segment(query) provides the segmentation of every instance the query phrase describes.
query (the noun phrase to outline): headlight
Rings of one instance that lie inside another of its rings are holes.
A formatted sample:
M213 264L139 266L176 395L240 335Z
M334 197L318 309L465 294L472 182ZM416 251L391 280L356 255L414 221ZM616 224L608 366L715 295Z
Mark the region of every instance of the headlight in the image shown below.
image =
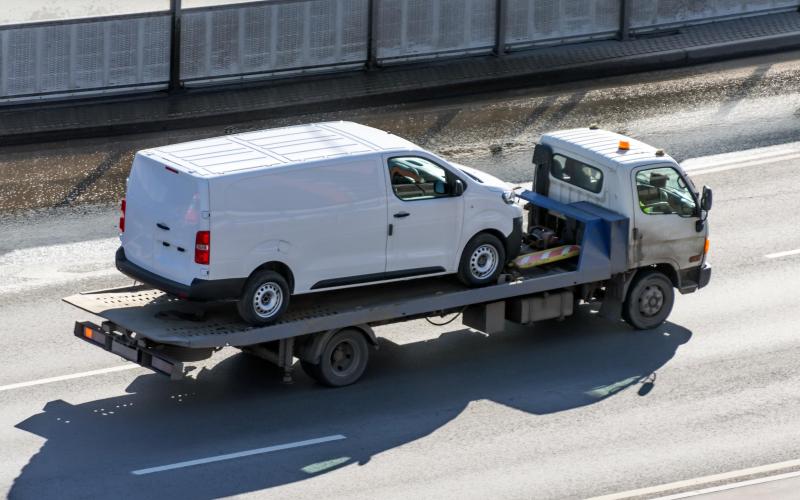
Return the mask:
M502 193L502 198L505 203L510 205L515 203L516 196L514 192L512 191L506 191Z

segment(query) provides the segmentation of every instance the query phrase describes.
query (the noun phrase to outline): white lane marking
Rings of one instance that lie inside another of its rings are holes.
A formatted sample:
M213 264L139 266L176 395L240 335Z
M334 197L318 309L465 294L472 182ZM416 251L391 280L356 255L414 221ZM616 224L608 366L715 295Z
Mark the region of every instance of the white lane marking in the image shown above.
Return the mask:
M797 250L792 250L773 253L772 253L765 255L765 258L769 259L773 259L778 258L800 254L800 249L795 249Z
M800 142L785 144L721 154L689 159L681 163L682 168L693 176L741 168L761 166L770 163L777 163L800 159Z
M787 469L800 467L800 460L789 460L791 461L782 462L724 473L717 474L655 486L595 497L588 500L621 500L645 496L649 496L661 494L680 489L696 487L700 487L705 484L733 480L749 476L774 472ZM686 494L690 492L685 492L681 494Z
M788 473L745 481L724 485L670 495L662 497L659 497L655 500L676 500L686 498L739 488L749 486L767 483L782 480L800 477L800 471Z
M309 446L334 441L346 439L344 435L332 435L323 437L278 445L209 457L149 468L141 469L130 472L135 475L143 475L206 464L273 452L289 449Z
M29 387L68 380L82 378L138 368L140 367L139 365L129 364L125 365L102 369L54 377L47 378L24 382L0 386L0 392L12 390L20 388Z

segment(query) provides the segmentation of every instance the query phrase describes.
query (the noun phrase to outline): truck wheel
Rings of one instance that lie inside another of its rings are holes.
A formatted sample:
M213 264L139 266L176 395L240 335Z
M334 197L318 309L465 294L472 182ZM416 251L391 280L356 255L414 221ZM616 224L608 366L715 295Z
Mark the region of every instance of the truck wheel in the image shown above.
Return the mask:
M338 332L329 339L322 352L319 364L313 364L307 361L301 361L301 366L306 373L320 383L332 387L341 387L355 383L363 374L367 366L369 355L369 348L364 336L360 331L352 329L346 329Z
M462 254L458 272L459 279L467 286L483 286L495 283L505 266L505 248L501 241L494 235L487 233L480 233L472 238L467 244Z
M674 292L672 282L663 274L657 271L647 271L638 276L630 288L623 309L623 318L633 327L640 330L652 329L662 324L670 314L674 303Z
M286 279L275 271L264 270L256 273L247 281L242 295L237 304L238 313L244 321L252 325L263 326L271 324L278 320L288 307L290 296L289 288Z

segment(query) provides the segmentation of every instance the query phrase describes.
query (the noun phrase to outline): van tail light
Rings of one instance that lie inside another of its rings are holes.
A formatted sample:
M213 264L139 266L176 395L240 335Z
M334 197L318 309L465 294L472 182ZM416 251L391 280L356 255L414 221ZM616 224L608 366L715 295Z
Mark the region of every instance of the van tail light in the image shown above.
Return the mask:
M119 228L121 233L124 233L125 229L125 224L126 204L126 200L124 197L121 201L121 215L119 221Z
M210 231L199 231L196 233L195 256L195 262L199 264L208 265L210 262Z

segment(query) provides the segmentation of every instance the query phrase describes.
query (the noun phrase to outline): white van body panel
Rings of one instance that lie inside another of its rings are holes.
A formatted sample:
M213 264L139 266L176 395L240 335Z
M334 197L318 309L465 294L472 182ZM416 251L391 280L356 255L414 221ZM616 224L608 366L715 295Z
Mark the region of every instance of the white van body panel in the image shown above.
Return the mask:
M208 230L208 220L203 218L203 214L208 212L208 181L194 176L175 166L144 153L139 153L135 157L129 178L126 199L126 227L120 238L128 259L135 264L173 281L187 285L195 278L207 279L208 269L194 262L195 239L197 231Z
M211 280L249 276L253 270L268 262L281 262L293 270L295 294L307 291L318 282L342 277L385 272L386 263L387 219L384 180L379 155L369 154L276 169L252 175L234 175L221 178L211 185L213 251Z
M427 272L425 276L456 272L463 247L476 234L487 229L509 237L522 210L503 201L502 195L509 185L485 173L448 162L395 135L354 123L337 122L288 127L183 143L140 152L129 180L127 226L122 238L124 250L130 261L143 269L187 286L197 279L207 281L244 280L263 264L280 263L291 270L294 294L351 287L344 278L363 277L365 282L373 283L411 279L417 276L399 276L409 269L442 268L442 272ZM466 187L463 196L405 202L392 192L386 160L391 155L413 155L427 157L461 179ZM156 236L142 236L162 218L185 250L180 266ZM211 232L209 266L194 265L194 236L203 229ZM401 220L392 216L399 206L418 215ZM159 175L150 179L138 165L149 165ZM384 279L366 279L379 274ZM166 165L177 171L162 170Z

